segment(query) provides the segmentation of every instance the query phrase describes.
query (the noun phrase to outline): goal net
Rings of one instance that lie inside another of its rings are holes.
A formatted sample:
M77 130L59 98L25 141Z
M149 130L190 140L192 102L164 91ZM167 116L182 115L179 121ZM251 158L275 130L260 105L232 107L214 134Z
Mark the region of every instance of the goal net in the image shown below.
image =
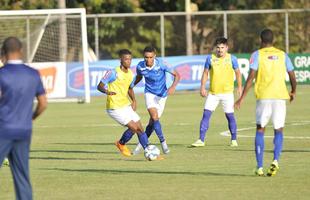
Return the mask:
M23 42L23 59L25 63L39 70L49 100L58 101L76 100L90 102L89 70L88 61L88 48L87 41L86 18L85 9L62 9L7 11L0 11L0 42L1 46L5 38L12 36L18 37ZM75 79L71 80L70 71L70 66L78 66L81 70L75 74ZM71 94L68 91L72 81L74 81L75 89L78 88L78 92Z

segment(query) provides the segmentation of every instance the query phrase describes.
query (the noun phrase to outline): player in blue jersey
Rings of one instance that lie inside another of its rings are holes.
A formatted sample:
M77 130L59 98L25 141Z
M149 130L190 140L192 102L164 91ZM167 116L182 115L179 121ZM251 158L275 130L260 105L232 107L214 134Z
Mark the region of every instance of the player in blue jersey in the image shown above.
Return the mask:
M143 146L144 150L148 145L148 139L142 127L139 115L135 111L136 106L136 102L133 90L133 81L134 77L132 72L130 69L132 58L131 52L126 49L119 50L120 66L113 70L109 70L101 80L97 88L99 91L107 95L106 109L108 114L112 118L120 124L128 128L123 134L119 141L115 142L117 147L123 155L127 156L131 156L131 151L127 148L126 144L132 137L136 133L137 133L139 141ZM128 95L131 99L129 101Z
M155 48L151 47L145 47L144 52L144 61L139 62L136 69L137 74L136 79L134 85L138 84L144 76L145 82L145 98L146 106L150 116L149 122L146 128L146 135L150 136L154 130L158 137L161 144L162 149L165 154L169 153L169 149L162 130L160 121L159 120L164 110L165 105L167 96L173 94L180 79L180 76L178 72L174 70L170 70L162 61L156 58L156 52ZM168 89L166 83L166 73L171 74L174 78L172 85ZM141 146L139 143L132 154L137 154L141 151Z
M200 134L199 139L192 144L193 147L201 147L205 146L205 141L206 133L209 127L209 121L218 104L221 102L225 113L226 118L228 122L228 126L231 134L231 146L234 147L238 146L237 139L237 126L236 121L234 115L234 74L237 81L237 92L240 97L242 90L242 82L241 75L236 57L228 53L228 42L226 38L222 37L216 39L215 44L216 50L215 54L207 55L204 71L201 80L201 84L200 93L202 97L207 97L204 108L202 119L200 125ZM210 86L208 94L205 88L205 85L208 79L210 73Z
M38 71L22 63L22 44L16 37L8 37L3 43L1 54L4 55L6 62L4 66L0 68L0 163L2 163L4 157L8 157L14 181L15 191L17 200L32 200L32 189L30 181L29 168L29 155L32 130L32 121L36 119L44 110L47 104L45 93L40 76ZM36 96L38 102L34 111L33 110L33 101Z

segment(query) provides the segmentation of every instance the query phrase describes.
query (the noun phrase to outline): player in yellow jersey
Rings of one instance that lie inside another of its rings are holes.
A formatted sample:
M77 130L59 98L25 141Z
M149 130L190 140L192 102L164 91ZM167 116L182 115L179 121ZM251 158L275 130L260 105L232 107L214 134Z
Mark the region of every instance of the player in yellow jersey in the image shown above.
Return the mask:
M265 29L260 33L261 43L261 48L253 53L250 60L250 71L242 95L236 102L235 107L239 109L247 93L251 86L254 79L255 79L256 111L256 125L257 123L255 142L255 148L257 167L255 171L256 175L262 176L264 175L263 166L264 142L264 136L265 128L270 118L272 119L274 130L274 156L273 161L267 173L268 176L274 176L279 168L278 161L282 150L283 136L283 130L285 122L286 110L286 100L290 98L290 102L294 100L296 93L296 81L292 63L290 59L286 53L274 47L273 46L273 32L269 29ZM288 92L285 81L286 73L288 73L291 86L291 92Z
M130 51L126 49L119 50L120 63L120 67L115 68L115 70L109 70L101 80L97 87L99 91L106 94L107 98L106 107L108 115L120 124L129 128L123 133L123 134L119 141L115 143L117 147L123 155L127 156L131 156L131 152L125 145L132 137L136 133L138 134L138 138L144 149L148 146L148 138L143 129L138 115L135 111L136 107L136 102L133 89L133 74L130 68L131 64L132 56ZM131 101L129 100L128 96L130 97Z
M201 80L200 94L203 98L207 96L204 108L203 116L200 125L200 136L198 140L192 144L192 147L200 147L205 146L205 139L207 130L209 126L209 121L212 113L216 108L220 101L221 102L228 122L228 126L231 133L231 141L230 146L234 147L238 146L237 139L237 126L236 121L234 115L234 75L235 75L237 82L238 87L237 90L239 97L242 91L242 83L241 74L238 66L238 62L236 57L228 53L228 47L227 38L221 37L216 39L215 43L216 53L214 54L207 55L204 71ZM205 86L208 79L210 73L210 87L209 92L206 91Z

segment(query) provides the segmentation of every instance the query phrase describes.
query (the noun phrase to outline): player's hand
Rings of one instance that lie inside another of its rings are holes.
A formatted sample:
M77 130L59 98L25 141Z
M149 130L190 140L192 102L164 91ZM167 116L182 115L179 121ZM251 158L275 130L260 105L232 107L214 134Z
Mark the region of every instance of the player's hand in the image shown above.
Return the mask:
M295 98L296 97L296 93L294 92L290 92L289 97L290 95L290 102L292 102Z
M167 92L169 96L170 95L173 94L175 91L175 87L170 87Z
M108 91L107 89L106 94L107 95L116 95L116 93L111 91Z
M242 107L241 106L243 100L244 99L240 98L234 103L234 108L238 110Z
M207 96L207 92L205 88L201 88L200 90L200 94L202 97L206 97Z
M136 101L132 101L131 106L134 111L136 111L137 105Z

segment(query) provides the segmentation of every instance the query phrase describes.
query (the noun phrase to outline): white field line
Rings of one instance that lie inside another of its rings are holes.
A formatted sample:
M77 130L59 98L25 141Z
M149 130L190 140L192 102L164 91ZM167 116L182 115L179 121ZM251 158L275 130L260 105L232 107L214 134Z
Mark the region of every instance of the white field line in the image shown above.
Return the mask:
M284 125L287 126L296 126L309 125L310 123L310 121L302 121L300 122L292 122L288 124ZM310 137L308 136L285 136L284 134L284 138L289 139L310 139ZM222 132L218 134L222 135L220 136L230 137L231 135L229 130L225 131ZM256 129L256 127L247 127L245 128L237 129L239 133L240 132L248 130ZM239 137L243 137L253 138L256 136L252 135L253 136L246 135L242 135L238 134L237 136ZM266 136L266 135L264 137L268 138L272 138L275 136Z

